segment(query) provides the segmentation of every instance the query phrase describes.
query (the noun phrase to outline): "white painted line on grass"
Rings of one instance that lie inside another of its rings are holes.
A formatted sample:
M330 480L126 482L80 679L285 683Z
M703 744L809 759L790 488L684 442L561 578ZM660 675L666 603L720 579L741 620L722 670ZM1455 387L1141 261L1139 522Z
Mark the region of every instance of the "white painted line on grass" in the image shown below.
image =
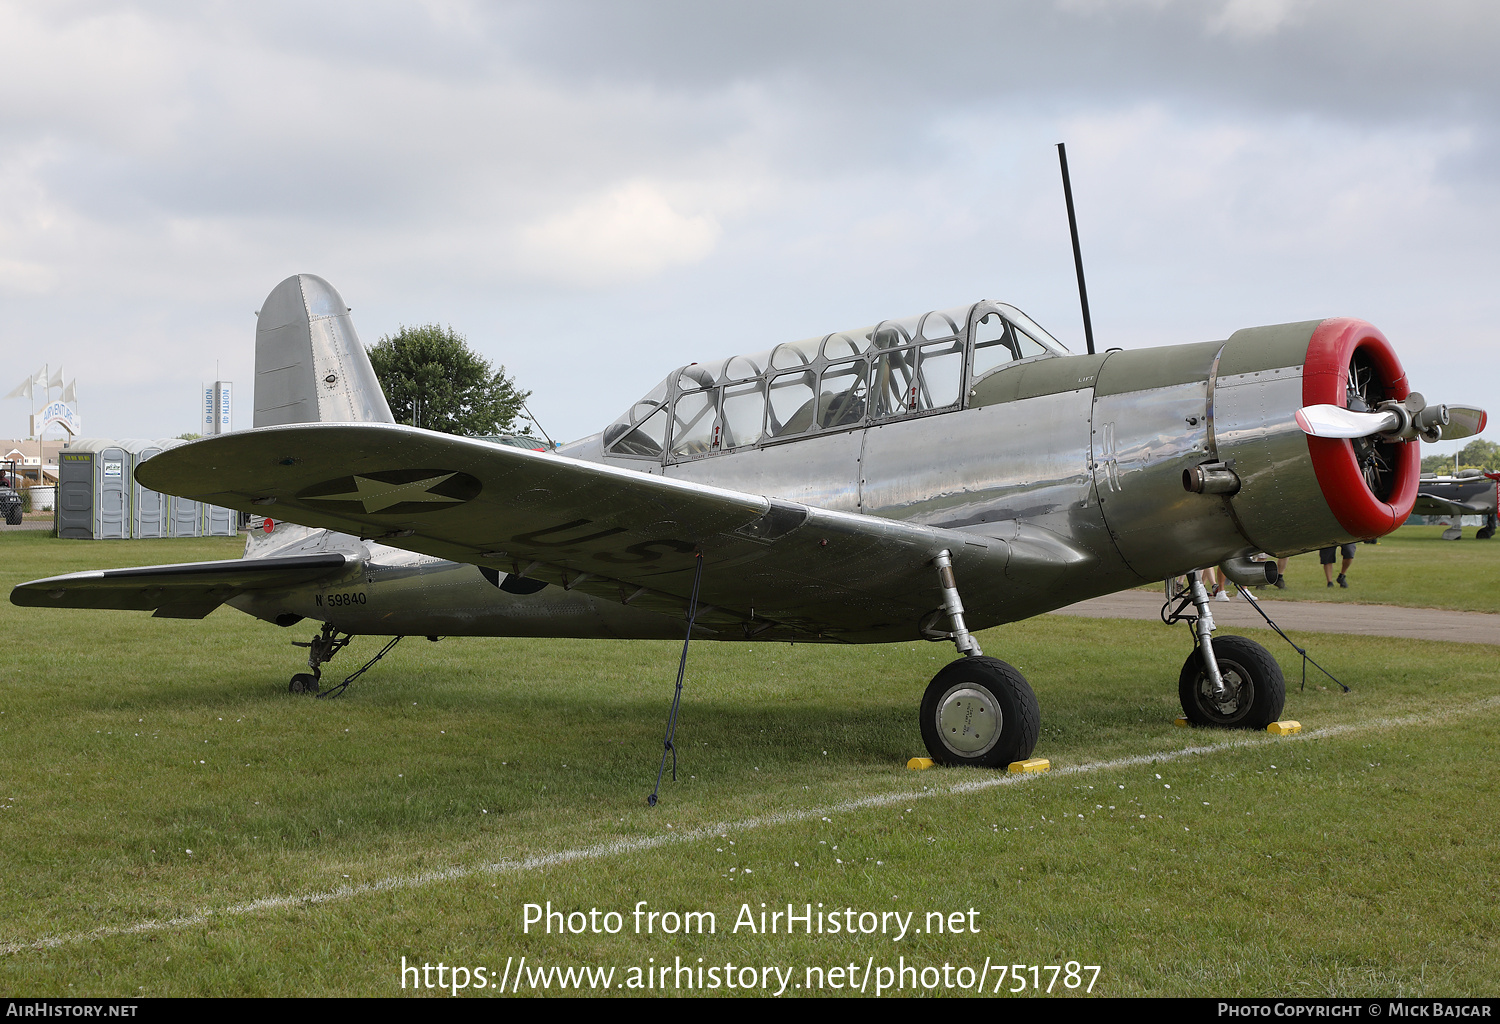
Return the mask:
M342 886L309 894L268 897L165 920L150 919L130 924L0 945L0 955L59 947L97 939L186 928L205 923L215 917L244 916L262 911L337 902L372 893L421 888L435 883L488 875L519 873L569 863L636 853L728 833L814 820L833 814L893 805L932 797L964 794L1002 786L1026 784L1056 778L1180 760L1221 752L1436 723L1475 714L1500 706L1500 697L1491 697L1459 710L1371 720L1360 724L1335 725L1279 738L1255 732L1203 745L1056 768L1045 774L987 774L940 788L880 794L816 808L780 812L659 835L620 840L524 858L388 878L369 883Z

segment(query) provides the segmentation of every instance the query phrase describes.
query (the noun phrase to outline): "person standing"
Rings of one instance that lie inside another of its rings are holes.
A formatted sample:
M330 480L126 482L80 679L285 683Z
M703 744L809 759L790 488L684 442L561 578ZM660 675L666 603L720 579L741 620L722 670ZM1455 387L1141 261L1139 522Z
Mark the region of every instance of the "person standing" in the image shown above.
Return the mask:
M1348 588L1347 573L1353 562L1357 547L1356 543L1350 543L1320 549L1320 560L1322 564L1328 589L1336 586L1333 571L1334 564L1340 553L1342 556L1342 564L1336 579L1339 588Z

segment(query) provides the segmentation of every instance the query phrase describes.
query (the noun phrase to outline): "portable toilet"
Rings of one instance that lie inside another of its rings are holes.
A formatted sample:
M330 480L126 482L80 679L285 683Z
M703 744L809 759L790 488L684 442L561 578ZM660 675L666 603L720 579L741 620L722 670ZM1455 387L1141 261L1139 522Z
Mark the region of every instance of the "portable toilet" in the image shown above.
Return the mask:
M103 439L78 439L59 452L59 493L57 520L59 537L73 539L125 539L131 535L131 453L115 441Z
M201 536L203 532L203 507L200 502L174 495L170 504L170 537L192 537Z
M171 497L145 487L135 480L134 469L158 452L184 443L179 439L160 440L124 440L119 444L133 455L130 470L131 502L131 536L138 538L162 538L171 536Z
M232 510L213 505L203 504L202 532L204 536L235 536L238 532L238 513Z

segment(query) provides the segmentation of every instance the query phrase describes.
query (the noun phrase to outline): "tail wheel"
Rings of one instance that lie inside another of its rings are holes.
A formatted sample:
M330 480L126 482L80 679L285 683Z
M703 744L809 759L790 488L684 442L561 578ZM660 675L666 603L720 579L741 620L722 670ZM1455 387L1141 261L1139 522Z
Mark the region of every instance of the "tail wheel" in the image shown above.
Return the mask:
M1185 716L1196 726L1260 729L1279 719L1285 703L1285 681L1279 665L1264 647L1246 638L1235 636L1223 636L1212 639L1214 653L1225 690L1216 695L1198 650L1189 655L1180 674L1179 693Z
M1022 675L1012 666L997 659L979 656L960 659L944 667L929 684L921 704L920 723L923 741L932 759L944 764L996 767L1029 757L1035 747L1039 732L1039 708L1035 695Z
M291 694L317 694L319 690L319 681L315 676L305 673L300 673L292 676L288 689Z

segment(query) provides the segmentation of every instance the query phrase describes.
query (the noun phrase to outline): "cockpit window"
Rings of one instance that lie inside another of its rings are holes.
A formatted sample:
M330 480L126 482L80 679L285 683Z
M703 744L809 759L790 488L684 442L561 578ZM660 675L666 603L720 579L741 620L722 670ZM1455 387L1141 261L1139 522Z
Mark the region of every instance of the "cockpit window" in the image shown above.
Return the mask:
M922 346L919 350L919 372L921 384L919 407L926 409L937 409L956 405L960 398L965 348L962 338L947 342Z
M795 435L807 430L812 422L815 374L809 371L780 374L770 379L767 435L773 438Z
M701 454L717 447L719 442L717 418L718 406L718 390L713 388L682 393L678 396L674 405L672 440L672 453L677 456Z
M831 361L843 359L863 354L869 348L871 333L869 329L861 331L842 332L830 335L822 342L822 353L824 358Z
M723 390L721 444L725 449L756 444L763 437L766 406L766 381L759 379L726 385Z
M976 317L973 332L973 366L972 379L977 379L1010 362L1050 354L1066 354L1065 348L1022 313L1014 308L995 303L985 303L975 309Z
M771 351L769 363L773 369L788 369L811 365L816 362L819 352L821 338L809 338L801 341L781 344Z
M602 440L605 448L615 455L660 459L666 444L668 408L671 389L679 375L675 370L604 431Z
M615 439L610 449L616 454L641 457L659 458L664 450L666 440L668 411L664 408L659 408L640 424L632 428L628 428Z
M603 444L610 455L670 460L961 407L966 383L1015 361L1066 353L1066 349L1015 307L988 301L884 322L874 326L785 343L759 353L694 364L676 370L604 431Z
M868 365L864 359L829 364L822 373L820 389L818 423L824 430L861 423L867 413L867 377Z

